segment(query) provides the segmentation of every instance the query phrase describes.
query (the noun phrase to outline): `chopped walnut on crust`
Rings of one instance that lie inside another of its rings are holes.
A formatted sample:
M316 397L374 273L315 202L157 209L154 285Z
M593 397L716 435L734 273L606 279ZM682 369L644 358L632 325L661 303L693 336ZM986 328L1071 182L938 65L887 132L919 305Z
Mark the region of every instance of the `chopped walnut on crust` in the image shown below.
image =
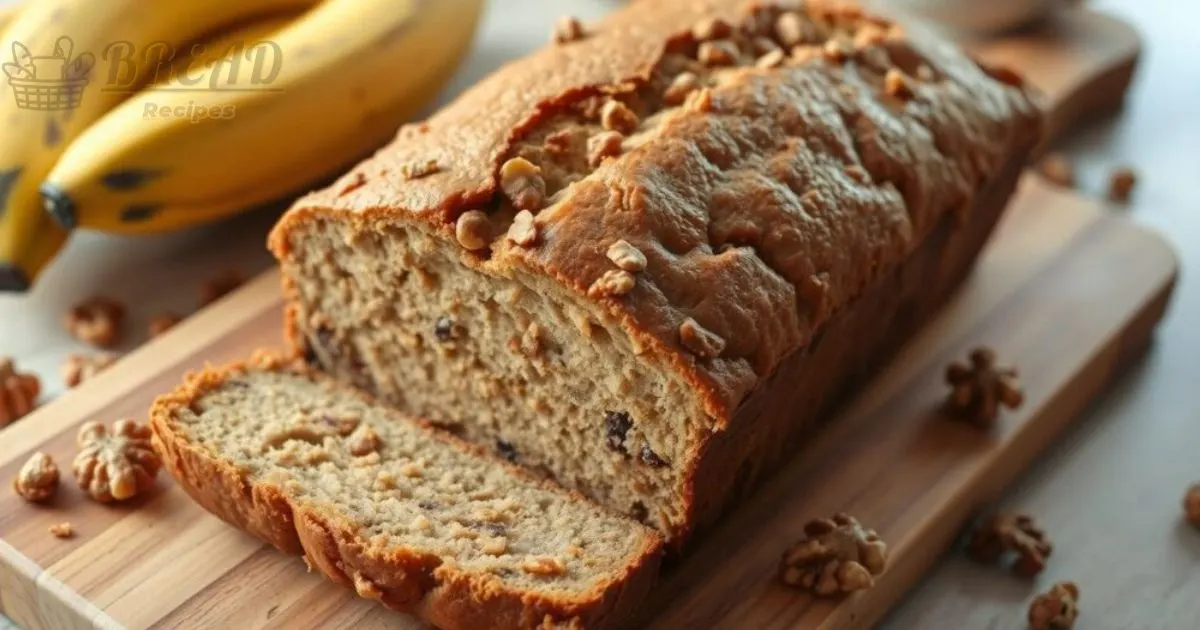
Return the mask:
M415 180L424 178L438 173L442 169L436 159L428 159L410 162L403 164L400 169L401 175L407 180Z
M784 585L808 590L819 596L835 596L869 588L874 585L874 577L882 573L886 565L887 548L874 531L863 527L856 519L844 514L837 514L831 519L816 519L805 525L805 536L784 554L780 564L779 578Z
M598 166L607 159L613 158L621 155L624 137L621 133L614 131L605 131L597 134L588 139L588 154L589 164L594 167Z
M784 12L777 18L774 26L775 34L783 46L790 48L803 44L813 42L816 38L815 25L795 12Z
M151 487L161 465L161 461L150 445L150 429L126 418L114 423L111 431L100 422L88 422L81 427L77 439L80 450L73 463L73 472L80 488L84 490L94 499L103 503L126 500Z
M1133 191L1137 182L1137 174L1133 169L1127 166L1119 166L1110 173L1108 196L1111 201L1124 204L1129 202Z
M669 105L680 105L686 100L688 96L700 86L700 80L697 74L689 72L684 72L674 77L663 93L664 102Z
M997 366L994 351L988 348L979 348L970 353L970 364L954 363L946 370L946 380L953 388L948 403L954 412L976 425L986 428L993 426L999 414L1001 405L1013 409L1018 408L1023 402L1024 396L1018 381L1018 371L1014 368L1001 368Z
M564 16L557 21L553 33L553 41L558 44L565 44L583 39L585 35L585 31L582 22L577 18L570 16Z
M1183 505L1184 513L1188 521L1193 525L1200 528L1200 483L1194 483L1188 489L1183 500Z
M692 35L695 40L699 42L703 42L716 39L723 39L732 35L734 31L733 26L724 20L717 18L709 18L697 23L692 29Z
M738 59L738 50L735 44L731 42L722 40L723 41L710 41L702 43L699 47L697 54L697 60L709 67L731 66L736 64Z
M74 531L70 522L63 522L50 526L48 529L49 533L59 539L66 539L74 537Z
M22 466L12 484L14 491L24 499L31 502L41 502L49 499L57 492L60 476L59 469L51 457L47 453L38 452L31 456L29 460Z
M694 354L703 358L711 358L719 356L724 350L726 343L723 338L705 328L692 318L688 318L680 325L680 337L682 345Z
M125 314L125 308L120 302L103 296L95 296L78 304L68 311L64 319L65 328L75 338L92 345L103 348L113 347L119 340L121 327Z
M589 288L588 295L592 297L619 296L628 294L636 285L636 276L624 270L609 270L597 279Z
M511 203L516 210L527 211L536 211L542 209L545 203L546 184L540 168L525 158L517 157L507 160L502 166L500 172L500 186Z
M14 363L9 357L0 357L0 429L22 418L34 409L41 390L40 381L36 375L29 373L23 373L16 371Z
M1051 153L1043 158L1038 165L1038 170L1043 177L1051 183L1064 188L1074 188L1076 180L1074 167L1072 163L1063 153Z
M623 270L630 272L638 272L644 270L647 265L647 259L641 251L627 241L622 239L615 242L608 248L606 255L616 266Z
M986 520L973 535L968 547L969 555L978 562L997 563L1005 553L1016 553L1017 559L1012 568L1015 574L1025 577L1031 577L1037 575L1045 568L1046 562L1054 550L1043 529L1039 528L1032 517L1024 514L997 514Z
M783 64L787 57L786 53L781 49L776 49L761 56L755 63L755 67L762 69L772 69L777 68Z
M169 330L182 321L181 317L172 313L161 313L153 317L148 324L148 334L151 339L161 335Z
M91 355L77 354L70 354L61 368L61 374L64 382L69 388L73 388L98 374L112 365L120 356L113 353L100 353Z
M507 239L516 244L523 247L528 247L533 245L537 242L538 234L537 227L534 220L534 216L529 210L522 210L515 217L507 233Z
M219 275L211 279L201 287L200 303L201 307L207 306L216 301L240 287L245 281L245 277L239 272L235 270L226 270Z
M617 100L608 100L600 111L601 124L605 129L628 134L636 130L640 122L638 115L624 103Z
M346 444L347 449L354 457L362 457L377 452L381 445L381 441L377 433L369 425L362 425L352 434L348 438Z
M456 222L455 229L456 238L460 245L467 250L476 251L486 248L490 242L491 236L491 225L486 213L480 210L471 210L460 215Z
M1040 594L1031 602L1028 613L1029 630L1071 630L1074 626L1079 613L1078 606L1080 592L1076 584L1072 582L1060 582L1052 586L1047 593Z

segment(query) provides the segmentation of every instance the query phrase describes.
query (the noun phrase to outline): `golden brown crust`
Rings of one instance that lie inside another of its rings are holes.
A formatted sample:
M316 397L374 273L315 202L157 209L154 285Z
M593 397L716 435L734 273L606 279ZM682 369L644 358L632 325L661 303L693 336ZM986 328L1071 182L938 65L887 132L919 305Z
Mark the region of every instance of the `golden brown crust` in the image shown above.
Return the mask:
M220 369L208 368L189 375L180 387L156 400L149 417L154 443L168 470L186 492L209 512L290 554L304 555L307 563L333 581L395 610L414 614L441 628L533 628L542 626L604 628L618 626L633 613L655 582L663 539L649 530L642 550L624 572L578 598L512 590L493 576L459 569L420 549L397 548L386 551L368 547L353 524L316 506L293 502L280 487L266 481L253 481L229 462L215 457L174 431L172 419L178 409L185 408L232 377L250 370L290 370L320 379L296 360L261 353L244 363L237 363ZM535 478L528 472L422 424L436 439L492 461L527 479ZM575 500L586 501L578 494L570 493Z
M627 295L596 297L645 349L643 358L683 374L699 392L716 427L725 426L741 402L789 356L805 347L820 328L877 279L885 277L914 251L943 214L966 212L974 195L1012 157L1027 152L1040 131L1040 115L1029 92L1008 74L981 68L958 51L935 42L920 44L877 26L884 22L853 9L830 9L810 1L807 13L874 27L861 46L873 46L909 75L929 77L900 100L886 93L885 72L865 60L848 62L819 55L779 67L745 69L712 89L707 109L680 113L657 130L654 140L600 166L536 216L540 244L527 248L499 241L489 257L463 255L463 263L501 274L516 267L549 277L581 296L613 265L604 253L615 240L626 240L650 257L648 266ZM367 184L343 195L341 184L303 199L279 222L270 245L281 261L293 257L291 237L313 219L334 217L367 232L380 223L420 221L431 225L454 248L453 220L465 210L493 205L498 194L497 171L515 143L565 107L597 93L630 93L647 82L668 50L693 44L693 26L715 17L737 25L746 19L744 0L634 2L571 44L549 47L494 74L429 121L402 129L395 143L345 176ZM679 326L689 318L726 341L720 357L698 357L679 341ZM430 158L446 166L439 174L416 181L403 181L402 165Z

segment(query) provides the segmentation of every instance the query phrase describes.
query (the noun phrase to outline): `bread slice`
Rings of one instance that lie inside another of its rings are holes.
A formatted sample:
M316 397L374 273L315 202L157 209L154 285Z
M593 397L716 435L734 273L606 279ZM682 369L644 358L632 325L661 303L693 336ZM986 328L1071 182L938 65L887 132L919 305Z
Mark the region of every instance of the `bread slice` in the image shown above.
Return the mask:
M441 628L617 627L644 597L656 576L663 541L652 529L608 512L509 463L379 405L365 395L334 383L331 379L279 359L260 356L245 364L193 373L177 390L157 400L150 415L155 445L180 485L207 510L290 554L303 554L308 564L332 580L396 610L408 611Z

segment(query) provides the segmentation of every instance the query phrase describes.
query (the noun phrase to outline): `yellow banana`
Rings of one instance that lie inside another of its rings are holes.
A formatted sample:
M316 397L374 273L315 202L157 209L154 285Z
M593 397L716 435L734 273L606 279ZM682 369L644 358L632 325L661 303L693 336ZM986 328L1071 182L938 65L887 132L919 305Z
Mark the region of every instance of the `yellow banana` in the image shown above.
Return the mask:
M271 46L257 47L241 56L241 74L234 90L183 90L178 80L138 95L108 115L70 146L43 186L47 206L63 224L123 233L157 232L207 222L295 192L363 156L393 137L398 126L433 100L470 46L484 0L327 0L275 36ZM208 77L227 84L232 71L228 60L210 67ZM252 62L258 65L258 83L253 82Z
M47 221L38 187L71 141L151 79L156 69L166 67L170 51L204 35L257 16L312 6L317 0L183 0L168 2L137 0L41 0L25 5L0 36L0 55L13 55L1 65L7 77L0 77L0 203L0 290L25 290L64 242L67 234Z

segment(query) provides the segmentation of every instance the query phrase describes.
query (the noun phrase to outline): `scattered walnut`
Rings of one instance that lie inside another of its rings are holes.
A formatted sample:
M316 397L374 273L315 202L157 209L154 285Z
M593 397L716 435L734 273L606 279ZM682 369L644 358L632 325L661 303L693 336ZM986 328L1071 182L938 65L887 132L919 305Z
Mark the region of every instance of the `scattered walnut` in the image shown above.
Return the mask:
M667 105L677 105L682 104L691 93L699 87L700 82L698 76L690 72L683 72L674 78L665 90L663 96Z
M689 317L680 325L680 336L683 346L699 357L706 358L713 358L718 356L724 351L726 343L723 338L700 325L695 319Z
M539 557L530 557L525 560L522 565L522 569L526 572L539 577L555 577L560 576L566 573L566 567L562 561L553 557L541 556Z
M64 321L66 329L70 334L81 341L102 348L113 347L119 340L120 330L125 314L124 305L114 300L99 295L88 299L72 308L67 314Z
M710 41L702 43L699 47L697 55L697 60L709 67L729 66L736 65L738 58L738 50L735 44L730 41Z
M607 257L618 267L623 270L630 272L638 272L644 270L647 265L647 259L641 251L627 241L622 239L615 242L607 249Z
M39 502L47 500L53 496L57 490L60 476L58 467L50 456L46 453L38 452L31 456L29 460L22 466L13 482L13 488L15 492L26 500L32 502Z
M1071 582L1062 582L1054 584L1047 593L1037 595L1030 605L1028 613L1028 618L1030 630L1070 630L1074 627L1078 614L1078 604L1080 593L1077 585Z
M885 76L885 93L890 96L902 100L909 100L915 95L914 91L914 87L910 78L902 71L896 68L893 68L888 70Z
M543 350L541 327L536 323L531 323L526 329L523 334L520 343L520 350L526 357L533 358L539 356Z
M245 281L244 275L235 270L226 270L203 285L201 289L200 304L202 308L211 304L240 287Z
M381 440L375 431L369 425L363 425L349 437L346 443L347 449L354 457L362 457L377 452L381 444Z
M1040 163L1038 169L1044 178L1051 183L1064 188L1073 188L1075 184L1075 174L1073 165L1067 157L1060 153L1052 153L1043 158Z
M33 410L41 390L40 380L34 374L17 372L12 359L5 357L0 357L0 429L20 419Z
M973 535L968 547L969 555L978 562L997 563L1007 551L1017 554L1017 559L1012 568L1015 573L1024 577L1031 577L1040 573L1045 567L1046 561L1053 552L1053 548L1044 531L1037 526L1032 517L1022 514L998 514L986 520Z
M815 25L796 12L785 12L777 18L774 29L776 36L782 45L789 48L814 41L817 35Z
M100 422L88 422L81 427L77 439L80 450L73 463L73 471L80 488L86 491L94 499L103 503L126 500L151 487L162 462L150 446L150 429L126 418L113 424L111 432Z
M692 29L693 38L697 41L702 42L717 39L727 38L733 34L733 26L727 22L719 18L712 18L703 20L695 25Z
M1137 182L1137 176L1134 170L1127 166L1119 166L1110 173L1108 196L1111 201L1124 204L1129 202L1133 191Z
M702 88L689 95L684 105L685 109L690 112L706 114L712 112L714 104L712 90L708 88Z
M1183 507L1186 518L1193 525L1200 528L1200 483L1196 483L1191 485L1185 495L1183 502Z
M50 526L48 529L49 533L60 539L68 539L74 537L74 531L70 522L63 522Z
M460 215L456 222L455 229L456 238L460 245L468 250L475 251L483 249L488 246L491 238L491 225L486 213L479 210L471 210Z
M407 180L415 180L427 177L440 172L441 168L437 160L433 159L427 159L410 162L403 164L400 168L401 175Z
M98 374L112 365L120 357L110 352L90 355L76 354L70 354L61 368L61 374L64 382L68 387L73 388Z
M540 168L525 158L518 157L505 161L500 171L500 185L505 194L516 209L523 211L534 211L539 210L544 206L546 187Z
M182 321L181 317L172 313L163 313L155 316L151 319L148 325L148 334L150 338L154 338L166 332Z
M601 110L600 116L602 125L606 130L618 131L624 134L635 132L640 122L638 116L623 102L616 100L608 100Z
M953 388L949 400L951 409L971 422L985 428L991 427L998 417L1001 405L1015 410L1022 404L1024 397L1018 381L1018 371L1014 368L997 368L995 352L988 348L978 348L970 354L970 364L954 363L946 370L946 380Z
M507 239L512 242L520 246L527 247L534 245L537 241L538 237L538 231L534 220L534 216L529 210L522 210L515 217L507 233Z
M600 132L588 140L588 154L589 164L594 167L598 166L607 159L619 156L622 152L622 145L624 138L619 132L613 131Z
M574 17L568 16L564 16L557 21L553 33L553 41L558 44L564 44L580 40L585 36L584 28L580 20Z
M755 62L755 66L761 69L771 69L776 68L782 65L786 59L786 53L781 49L777 49L766 53Z
M588 295L592 297L621 296L628 294L636 285L636 276L624 270L608 270L589 287Z
M854 52L852 44L844 38L839 37L835 37L828 40L824 45L822 50L825 57L829 61L835 63L841 63L853 56Z
M809 522L804 528L805 536L788 550L781 560L779 577L783 584L808 590L819 596L830 596L871 588L874 584L874 577L882 573L886 565L887 547L872 530L864 528L856 519L844 514L837 514L831 519L820 519Z

